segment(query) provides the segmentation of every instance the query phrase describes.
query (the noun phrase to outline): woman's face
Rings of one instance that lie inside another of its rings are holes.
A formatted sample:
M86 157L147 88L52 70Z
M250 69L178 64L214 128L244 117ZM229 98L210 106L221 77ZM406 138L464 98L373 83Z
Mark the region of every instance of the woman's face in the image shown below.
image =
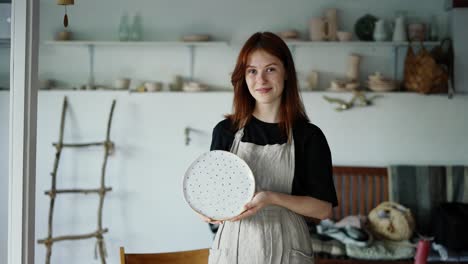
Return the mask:
M280 104L281 100L281 96L284 88L285 77L285 71L283 63L276 57L262 50L257 50L251 53L247 61L247 65L246 69L245 78L250 94L254 97L257 103L266 104Z

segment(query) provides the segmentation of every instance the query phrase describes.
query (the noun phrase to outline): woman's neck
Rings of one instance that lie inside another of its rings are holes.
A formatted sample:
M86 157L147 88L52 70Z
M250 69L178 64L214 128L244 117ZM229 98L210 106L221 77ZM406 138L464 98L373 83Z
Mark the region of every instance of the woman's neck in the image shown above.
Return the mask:
M253 116L258 119L264 122L271 123L278 123L280 122L279 109L279 103L278 105L274 104L262 104L256 103L255 108L253 112Z

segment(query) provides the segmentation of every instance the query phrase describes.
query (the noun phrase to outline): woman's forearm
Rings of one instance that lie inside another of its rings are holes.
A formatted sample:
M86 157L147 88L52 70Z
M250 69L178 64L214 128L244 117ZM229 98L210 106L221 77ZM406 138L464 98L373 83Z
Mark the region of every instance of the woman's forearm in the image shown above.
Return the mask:
M319 219L323 219L328 218L331 214L332 207L331 203L320 200L312 197L306 196L297 196L274 192L268 192L269 199L271 205L275 205L279 206L284 207L296 213L304 216L311 217Z

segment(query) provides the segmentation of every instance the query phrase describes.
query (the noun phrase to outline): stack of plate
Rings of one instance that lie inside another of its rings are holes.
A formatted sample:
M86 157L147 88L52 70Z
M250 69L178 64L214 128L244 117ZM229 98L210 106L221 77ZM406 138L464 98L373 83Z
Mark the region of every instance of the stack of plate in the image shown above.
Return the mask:
M374 75L370 75L367 84L368 88L373 91L378 92L385 92L395 90L398 86L398 82L390 79L385 78L378 72L377 71Z
M187 82L183 84L182 90L186 92L198 92L207 91L208 89L209 88L205 85L197 82L193 82Z

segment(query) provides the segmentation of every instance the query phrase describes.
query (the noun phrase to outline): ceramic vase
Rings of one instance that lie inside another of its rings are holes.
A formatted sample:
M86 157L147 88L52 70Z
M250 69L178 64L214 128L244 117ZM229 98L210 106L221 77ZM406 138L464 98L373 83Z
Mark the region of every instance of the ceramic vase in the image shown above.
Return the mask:
M338 17L337 19L337 9L333 8L331 8L326 10L325 15L326 24L327 28L327 34L326 39L330 41L336 41L338 40L337 35Z
M383 19L379 19L375 24L373 35L374 40L377 41L383 41L387 40L387 35L385 27L385 22Z
M120 42L121 41L125 41L129 40L130 31L130 27L129 25L128 16L125 14L123 14L120 19L119 30L118 34Z
M356 54L350 54L348 57L348 63L347 76L350 81L357 81L359 78L359 70L361 58L362 57Z
M326 24L325 20L321 17L316 17L318 18L312 18L309 23L309 26L310 40L315 41L322 41L326 40Z
M402 16L400 16L395 19L395 23L393 33L392 40L395 42L402 42L407 41L407 35L405 23L405 18Z

